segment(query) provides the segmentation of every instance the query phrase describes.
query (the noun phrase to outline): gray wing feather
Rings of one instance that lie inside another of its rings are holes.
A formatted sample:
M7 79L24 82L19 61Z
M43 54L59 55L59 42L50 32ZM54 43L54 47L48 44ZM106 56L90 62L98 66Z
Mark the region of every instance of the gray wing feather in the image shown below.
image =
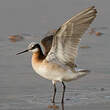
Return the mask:
M49 52L52 46L53 35L49 35L51 36L46 36L45 38L41 40L41 43L44 49L44 54L46 57Z
M53 38L52 47L49 53L46 58L49 61L55 58L59 59L57 60L59 61L63 64L65 64L73 68L75 59L76 55L77 57L78 50L78 46L80 42L81 38L84 33L88 28L89 26L95 18L96 17L96 13L97 13L96 9L94 9L94 5L93 7L88 8L81 12L75 16L74 16L69 20L62 25L56 33Z
M40 42L43 47L44 51L44 54L46 57L49 52L52 46L53 37L57 31L59 29L53 29L55 30L48 31L45 35L45 37L40 41L42 42Z

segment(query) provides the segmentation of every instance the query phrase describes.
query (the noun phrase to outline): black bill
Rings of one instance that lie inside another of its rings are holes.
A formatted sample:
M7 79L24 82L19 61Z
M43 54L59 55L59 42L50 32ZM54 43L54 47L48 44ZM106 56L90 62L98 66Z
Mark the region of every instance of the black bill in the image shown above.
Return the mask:
M28 48L27 50L17 53L16 55L18 55L29 51Z

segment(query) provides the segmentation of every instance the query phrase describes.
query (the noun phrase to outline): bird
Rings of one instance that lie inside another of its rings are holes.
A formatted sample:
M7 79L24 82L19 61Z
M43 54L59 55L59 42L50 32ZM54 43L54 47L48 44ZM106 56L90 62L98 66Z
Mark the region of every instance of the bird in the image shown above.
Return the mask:
M75 63L76 58L78 54L78 50L81 39L83 35L87 30L96 17L97 13L95 6L91 6L91 7L85 9L74 16L59 27L54 33L54 34L47 36L41 40L41 43L44 49L44 52L43 52L40 44L38 43L33 42L29 44L28 48L25 50L17 53L16 55L18 55L27 52L31 52L32 54L32 66L34 71L42 77L52 81L54 91L53 92L52 103L55 103L55 98L57 90L56 85L57 82L61 82L63 90L62 93L61 103L64 103L64 99L65 91L66 87L65 82L70 82L68 81L76 80L88 74L89 73L87 71L79 70L74 69L78 66Z

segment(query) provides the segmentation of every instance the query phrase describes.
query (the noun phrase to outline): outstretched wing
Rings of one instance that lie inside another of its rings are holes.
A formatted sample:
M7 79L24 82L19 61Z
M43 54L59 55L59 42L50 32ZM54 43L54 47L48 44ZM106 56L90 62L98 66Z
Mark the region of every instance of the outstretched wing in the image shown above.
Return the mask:
M59 29L53 29L55 30L48 31L45 35L45 37L40 41L42 42L40 42L43 47L44 51L44 54L46 57L49 52L52 46L53 37L57 31Z
M46 58L49 61L54 59L58 59L58 62L59 60L62 64L69 65L71 67L75 66L74 65L74 61L76 56L77 56L78 50L78 45L80 42L82 36L94 19L95 19L97 11L96 10L94 6L93 6L89 8L88 8L72 17L72 18L63 24L56 33L53 38L52 47Z
M49 52L52 46L53 37L57 31L57 29L53 29L55 30L48 31L45 35L45 36L41 41L41 45L43 46L44 52L44 54L46 57Z
M51 36L47 36L41 40L41 43L44 49L44 54L46 57L49 52L52 46L53 35L49 35Z

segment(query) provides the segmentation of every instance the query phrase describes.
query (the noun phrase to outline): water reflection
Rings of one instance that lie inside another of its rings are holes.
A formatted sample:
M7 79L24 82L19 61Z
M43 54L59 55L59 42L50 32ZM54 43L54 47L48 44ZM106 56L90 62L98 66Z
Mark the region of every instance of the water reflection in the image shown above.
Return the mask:
M59 106L54 103L53 105L49 105L48 108L53 110L64 110L64 103L63 103ZM60 109L60 108L62 108ZM61 106L61 107L60 107Z

